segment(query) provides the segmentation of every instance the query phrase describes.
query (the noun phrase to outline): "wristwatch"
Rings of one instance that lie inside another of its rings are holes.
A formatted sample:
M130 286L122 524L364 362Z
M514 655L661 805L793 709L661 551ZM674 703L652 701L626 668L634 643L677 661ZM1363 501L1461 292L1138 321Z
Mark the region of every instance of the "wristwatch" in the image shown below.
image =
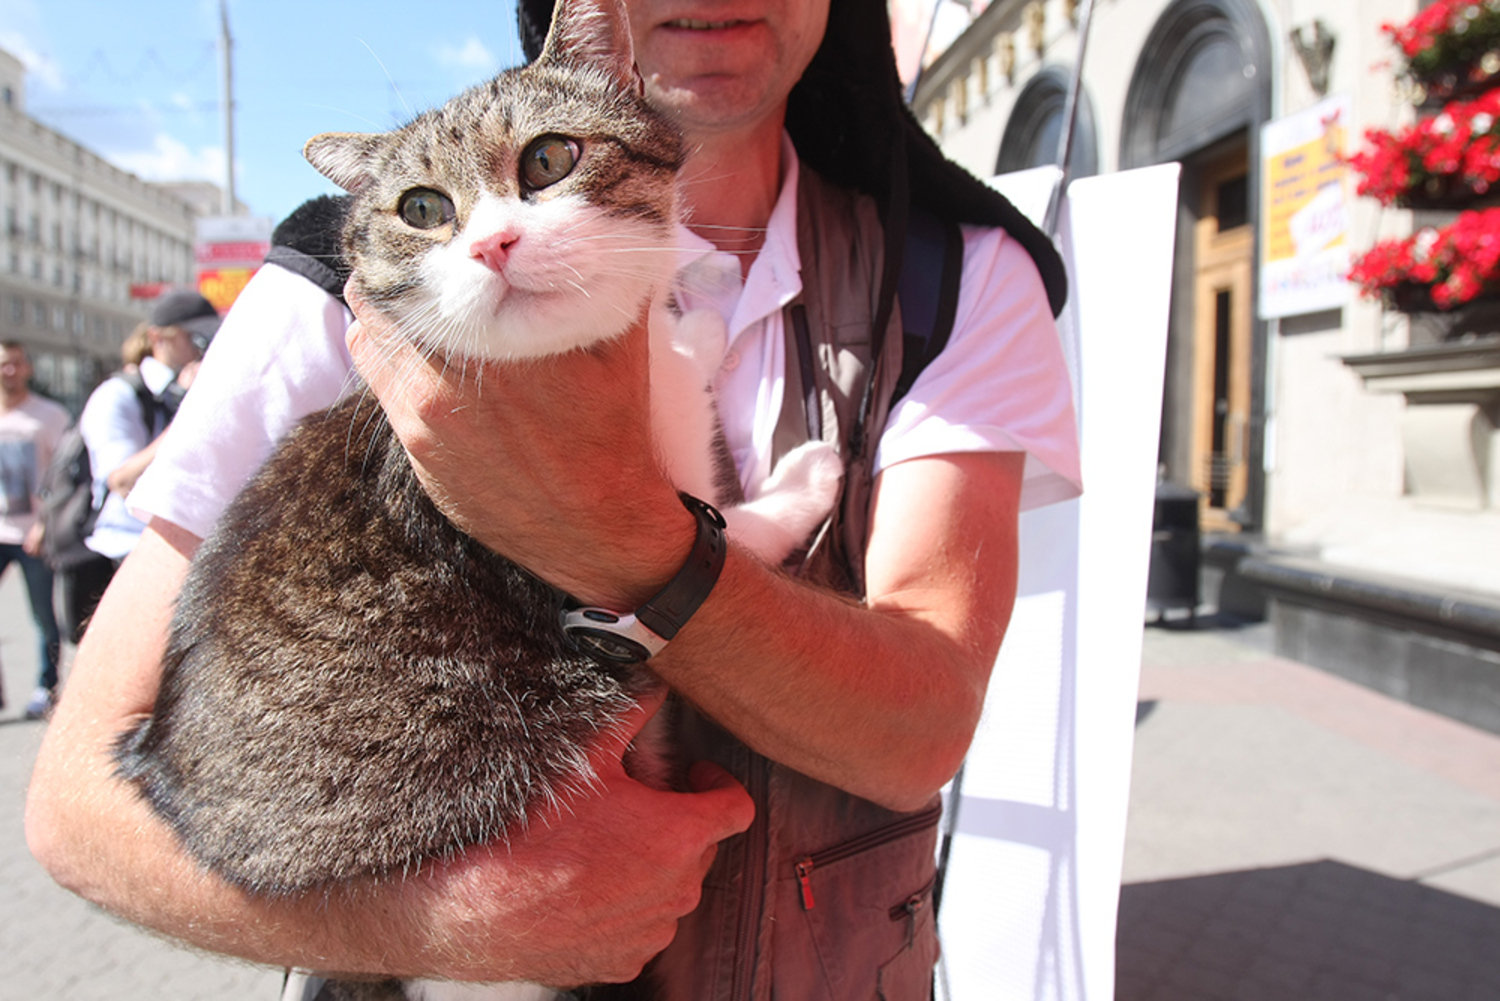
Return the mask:
M726 550L725 522L721 513L709 504L686 493L678 493L682 503L696 519L695 543L682 567L663 589L630 614L598 607L569 605L562 610L561 623L564 635L579 651L613 663L640 663L659 653L698 609L716 584L724 563Z

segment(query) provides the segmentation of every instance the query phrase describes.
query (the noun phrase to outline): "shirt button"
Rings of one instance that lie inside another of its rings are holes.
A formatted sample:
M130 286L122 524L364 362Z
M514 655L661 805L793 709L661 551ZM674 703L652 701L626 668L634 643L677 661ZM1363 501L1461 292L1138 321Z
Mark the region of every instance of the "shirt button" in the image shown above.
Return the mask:
M738 368L741 361L741 355L736 351L728 351L724 357L721 368L726 372L731 372Z

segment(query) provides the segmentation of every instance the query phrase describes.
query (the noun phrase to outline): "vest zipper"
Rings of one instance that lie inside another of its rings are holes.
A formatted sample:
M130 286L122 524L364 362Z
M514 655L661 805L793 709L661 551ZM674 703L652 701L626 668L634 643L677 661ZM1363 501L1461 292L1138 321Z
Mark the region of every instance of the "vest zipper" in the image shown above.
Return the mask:
M794 871L799 883L804 911L814 910L815 902L812 884L812 875L815 870L924 829L936 823L941 816L942 806L940 802L924 810L844 842L805 856L795 864Z

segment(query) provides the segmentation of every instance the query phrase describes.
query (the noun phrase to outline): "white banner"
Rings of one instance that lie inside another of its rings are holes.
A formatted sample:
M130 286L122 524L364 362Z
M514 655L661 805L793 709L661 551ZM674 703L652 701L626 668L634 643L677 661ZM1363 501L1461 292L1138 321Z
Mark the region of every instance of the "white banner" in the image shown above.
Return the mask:
M1124 844L1153 504L1177 202L1178 164L1076 180L1062 203L1058 240L1069 270L1070 298L1059 327L1072 371L1080 424L1084 496L1022 515L1019 599L987 696L985 714L965 768L939 918L944 950L939 997L952 1001L1097 1001L1113 995L1115 922ZM1046 167L994 181L1033 219L1040 219L1058 170Z

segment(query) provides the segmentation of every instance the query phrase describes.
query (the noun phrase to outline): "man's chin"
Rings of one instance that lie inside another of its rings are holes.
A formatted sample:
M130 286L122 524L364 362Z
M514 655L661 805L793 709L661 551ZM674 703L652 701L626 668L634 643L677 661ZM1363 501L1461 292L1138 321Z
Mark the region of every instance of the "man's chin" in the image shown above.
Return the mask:
M654 80L647 83L647 100L689 136L719 135L744 131L772 119L780 127L784 109L784 99L779 102L768 98L763 89L757 88L742 78L725 75L696 77L682 84L667 84Z

